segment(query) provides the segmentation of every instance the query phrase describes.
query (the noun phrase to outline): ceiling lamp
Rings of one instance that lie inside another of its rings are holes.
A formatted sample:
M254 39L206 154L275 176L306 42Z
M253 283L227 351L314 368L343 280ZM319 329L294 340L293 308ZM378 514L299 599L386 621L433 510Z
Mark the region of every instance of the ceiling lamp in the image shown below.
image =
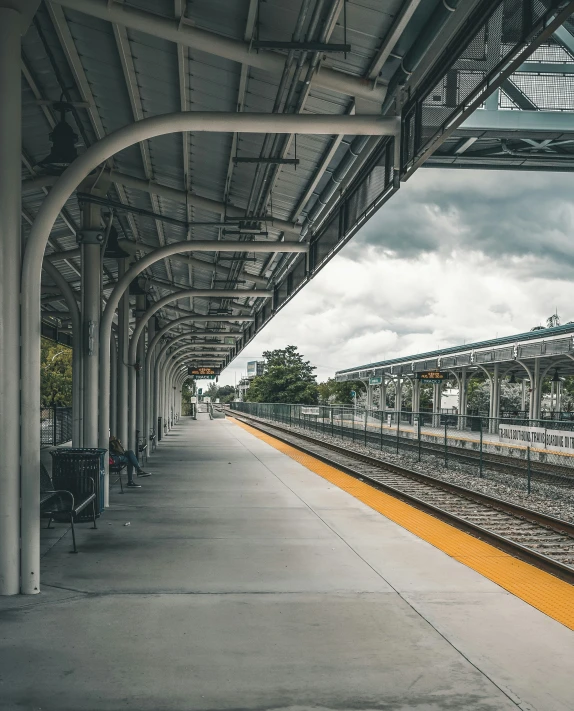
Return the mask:
M110 229L104 253L104 258L112 258L119 259L131 256L118 244L118 231L113 225Z
M560 379L558 374L558 370L556 369L553 377L552 380L553 383L557 383L560 382Z
M134 296L146 296L147 292L141 287L139 280L136 278L129 284L129 295Z
M516 384L516 379L515 374L513 371L509 380L509 384Z
M61 101L54 104L55 110L60 112L60 120L54 127L49 136L52 146L51 153L38 164L38 165L46 169L49 174L59 175L77 158L77 151L75 145L78 137L71 126L66 122L65 118L66 112L72 110L72 105Z

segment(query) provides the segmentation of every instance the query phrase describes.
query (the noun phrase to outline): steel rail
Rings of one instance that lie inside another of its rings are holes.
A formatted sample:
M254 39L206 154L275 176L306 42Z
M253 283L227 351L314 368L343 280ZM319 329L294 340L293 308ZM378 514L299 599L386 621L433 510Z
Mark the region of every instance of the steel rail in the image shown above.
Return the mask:
M293 441L299 439L309 442L319 447L336 452L347 458L366 463L379 469L386 470L477 503L498 510L515 518L573 538L574 545L574 524L541 513L530 509L435 478L383 460L376 459L300 433L295 433L278 425L256 420L243 413L232 411L231 416L264 432L266 428L271 429L274 437L340 470L416 507L457 527L500 549L569 583L574 585L574 568L560 562L533 549L465 519L442 508L376 479L356 469Z

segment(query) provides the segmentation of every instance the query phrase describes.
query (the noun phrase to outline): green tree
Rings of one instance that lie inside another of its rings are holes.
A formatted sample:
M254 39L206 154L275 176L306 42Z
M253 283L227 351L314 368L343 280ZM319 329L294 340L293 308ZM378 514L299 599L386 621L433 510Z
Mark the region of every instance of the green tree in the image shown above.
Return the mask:
M72 406L72 348L45 338L41 338L41 405L45 407Z
M218 389L217 396L222 403L228 403L233 402L236 397L236 390L234 386L230 385L222 386Z
M355 391L358 396L365 391L365 385L360 381L355 381L337 382L334 378L329 378L325 382L318 384L319 402L323 404L344 404L348 405L353 404L353 398L350 391Z
M284 349L269 351L263 353L266 363L264 372L261 376L255 377L246 393L246 401L255 402L310 404L316 404L318 400L318 387L314 373L315 367L303 359L296 346L289 345Z
M469 380L467 387L467 403L469 411L488 415L490 404L490 382L485 377L474 377ZM500 406L501 412L506 412L519 411L521 408L521 386L518 384L511 384L506 379L502 379L500 389Z

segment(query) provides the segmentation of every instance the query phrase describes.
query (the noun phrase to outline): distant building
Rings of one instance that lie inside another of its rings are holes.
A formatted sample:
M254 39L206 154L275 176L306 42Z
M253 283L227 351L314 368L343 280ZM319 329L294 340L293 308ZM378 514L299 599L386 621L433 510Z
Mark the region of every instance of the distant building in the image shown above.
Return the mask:
M250 380L254 378L263 374L265 366L265 361L251 361L247 363L247 378Z

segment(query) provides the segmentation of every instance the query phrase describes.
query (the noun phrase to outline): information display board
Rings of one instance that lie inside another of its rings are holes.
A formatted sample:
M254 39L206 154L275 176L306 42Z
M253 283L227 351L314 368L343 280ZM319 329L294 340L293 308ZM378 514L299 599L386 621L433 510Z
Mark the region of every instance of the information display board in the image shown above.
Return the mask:
M188 375L192 376L197 379L203 377L212 378L219 375L219 369L213 367L207 366L193 366L188 368Z
M447 374L440 372L436 370L431 370L427 371L421 371L416 374L416 378L424 382L436 383L440 383L444 382L448 378Z
M382 377L380 376L374 376L369 378L369 385L380 385L382 382Z

